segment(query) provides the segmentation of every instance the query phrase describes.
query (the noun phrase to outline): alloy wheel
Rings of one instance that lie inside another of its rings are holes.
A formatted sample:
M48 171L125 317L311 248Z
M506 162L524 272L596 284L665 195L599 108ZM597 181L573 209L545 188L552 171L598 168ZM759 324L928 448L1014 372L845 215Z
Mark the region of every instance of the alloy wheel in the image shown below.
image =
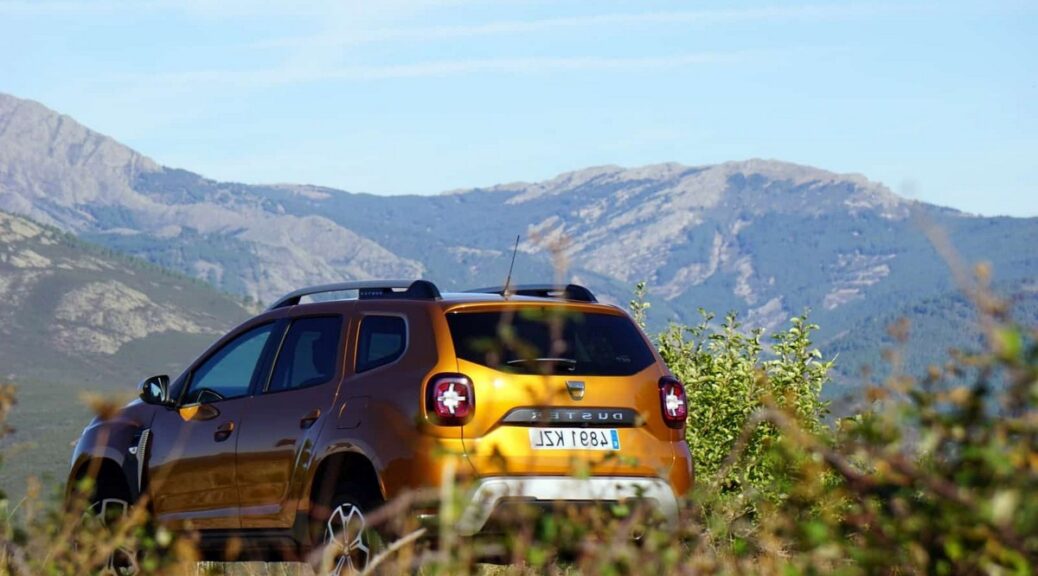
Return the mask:
M130 505L127 501L117 498L103 498L93 503L85 512L85 524L100 524L99 528L106 529L111 526L113 527L129 515ZM132 549L124 545L118 547L109 555L104 564L99 570L99 574L106 576L132 576L141 573L136 552Z
M326 524L325 535L325 545L334 552L331 576L340 576L359 573L366 568L370 559L370 548L367 529L366 520L360 508L349 502L340 505L333 511Z

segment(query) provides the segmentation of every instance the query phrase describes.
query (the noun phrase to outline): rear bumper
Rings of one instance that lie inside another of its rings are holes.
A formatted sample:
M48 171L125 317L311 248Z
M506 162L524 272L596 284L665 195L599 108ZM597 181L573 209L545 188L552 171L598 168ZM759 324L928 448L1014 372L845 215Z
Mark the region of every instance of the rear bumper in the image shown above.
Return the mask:
M553 476L535 477L499 477L483 479L476 484L468 503L465 507L457 524L457 531L463 535L473 535L481 531L502 501L528 501L532 503L599 502L603 503L635 500L651 503L672 527L677 523L678 505L676 496L668 483L660 478L618 477L594 477L585 479Z

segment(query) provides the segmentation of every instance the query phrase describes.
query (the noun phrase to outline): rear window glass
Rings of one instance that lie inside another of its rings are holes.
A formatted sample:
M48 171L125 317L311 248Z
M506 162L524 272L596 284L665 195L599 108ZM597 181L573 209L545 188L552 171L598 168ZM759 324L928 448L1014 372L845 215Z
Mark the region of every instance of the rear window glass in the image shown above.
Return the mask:
M451 312L447 317L456 353L459 358L503 371L526 374L557 374L619 376L633 375L654 363L654 356L635 326L627 317L607 314L584 314L539 308L524 309L520 312Z
M406 324L403 318L392 316L365 316L361 323L357 355L356 372L359 373L392 363L402 355L406 347Z
M342 319L338 317L312 317L295 320L287 332L275 366L274 373L267 390L271 392L308 387L325 383L331 380L335 374L340 347L339 342L342 329Z

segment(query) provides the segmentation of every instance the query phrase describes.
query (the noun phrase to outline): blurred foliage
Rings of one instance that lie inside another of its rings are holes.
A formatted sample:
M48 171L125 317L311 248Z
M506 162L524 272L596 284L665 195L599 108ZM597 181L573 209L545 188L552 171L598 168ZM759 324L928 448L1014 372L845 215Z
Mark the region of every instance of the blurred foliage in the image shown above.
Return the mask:
M461 491L445 487L440 498L442 524L432 538L407 537L390 544L377 569L383 573L458 574L1033 574L1038 558L1038 329L1014 323L1007 304L980 293L972 295L985 339L976 350L952 353L945 363L913 376L897 369L897 347L885 353L895 367L887 379L862 390L865 407L852 417L830 421L820 396L833 364L811 342L817 327L801 315L766 340L762 331L742 327L733 314L718 322L707 312L696 326L673 325L657 337L658 348L673 372L685 382L690 400L689 444L697 461L698 485L683 503L683 520L677 528L661 526L644 510L620 505L606 512L568 509L516 519L511 532L491 544L454 535L449 520L457 517ZM0 574L82 574L101 564L110 552L123 548L140 549L144 574L303 574L309 569L199 565L191 537L179 538L151 525L138 506L127 518L83 531L83 505L67 507L57 498L40 498L38 488L21 504L6 502L0 518ZM14 405L13 390L0 387L0 417ZM906 320L890 329L895 341L905 341L911 326ZM382 516L401 518L401 502L391 502ZM477 563L488 556L505 564L499 567ZM642 322L647 308L631 307Z
M1013 323L1007 304L980 291L972 295L986 336L983 348L971 353L955 352L943 366L932 366L918 378L895 370L884 383L866 388L867 408L829 428L821 424L825 408L816 398L831 364L810 348L810 326L804 317L793 319L791 328L775 336L774 359L760 361L760 331L741 332L731 315L717 329L709 327L709 314L698 327L672 327L660 337L661 351L673 370L684 378L693 404L689 433L693 452L700 458L700 482L694 499L704 531L730 570L743 557L755 558L754 572L832 573L1032 574L1038 559L1038 355L1036 330ZM911 323L905 319L889 329L896 341L906 341ZM733 440L731 430L740 421L743 443ZM896 367L899 351L893 348L885 354ZM759 462L766 463L762 474L752 467Z

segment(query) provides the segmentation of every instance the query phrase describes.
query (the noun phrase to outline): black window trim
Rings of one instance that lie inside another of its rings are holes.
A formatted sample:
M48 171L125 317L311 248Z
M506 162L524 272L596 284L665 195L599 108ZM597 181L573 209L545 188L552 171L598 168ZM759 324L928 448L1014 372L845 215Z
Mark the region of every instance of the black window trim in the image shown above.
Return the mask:
M353 347L354 351L353 356L353 371L354 375L365 374L395 365L401 361L406 355L410 346L410 323L407 315L401 313L384 311L372 311L361 314L357 327L357 336ZM360 357L359 356L361 340L363 333L363 321L369 317L392 317L401 318L404 323L404 344L396 358L389 362L382 364L363 370L359 370Z
M266 368L266 376L255 383L255 388L251 396L265 396L313 388L338 381L343 375L344 353L345 347L341 345L347 336L349 324L345 316L341 314L329 313L303 315L280 320L284 326L278 339L277 348L272 352L269 364ZM314 318L336 318L340 320L340 330L338 350L335 365L335 372L328 380L302 387L271 391L269 389L278 360L283 350L287 336L293 325L298 321Z
M251 325L236 332L225 339L224 343L196 361L187 372L185 382L176 401L176 408L181 408L201 405L202 402L183 403L196 375L197 370L239 338L257 329L268 326L272 328L253 373L246 394L239 396L206 402L205 404L216 404L226 401L239 400L253 396L256 384L263 373L267 371L269 379L270 366L269 360L275 340L279 342L283 336L283 321L272 320Z

